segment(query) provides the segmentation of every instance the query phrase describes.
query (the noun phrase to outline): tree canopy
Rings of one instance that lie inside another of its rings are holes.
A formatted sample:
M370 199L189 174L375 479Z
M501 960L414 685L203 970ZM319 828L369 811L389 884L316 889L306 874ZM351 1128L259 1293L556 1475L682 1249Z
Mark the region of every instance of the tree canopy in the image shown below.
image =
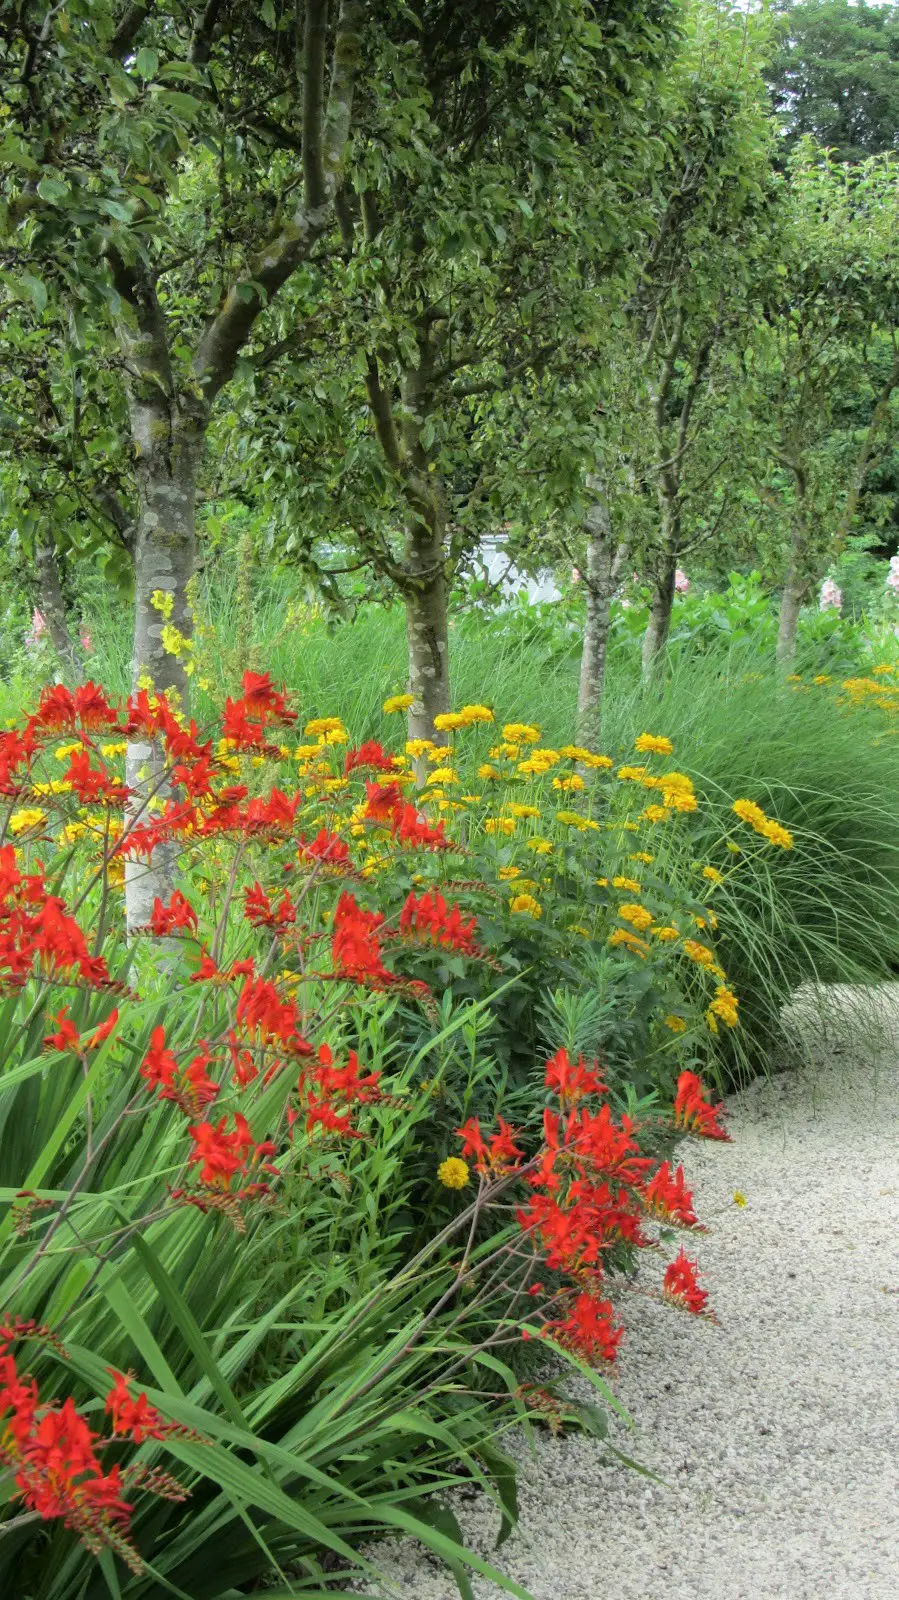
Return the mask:
M787 149L807 134L845 161L857 161L874 154L899 149L899 4L872 4L865 0L786 0L776 8L782 15L783 39L766 73Z

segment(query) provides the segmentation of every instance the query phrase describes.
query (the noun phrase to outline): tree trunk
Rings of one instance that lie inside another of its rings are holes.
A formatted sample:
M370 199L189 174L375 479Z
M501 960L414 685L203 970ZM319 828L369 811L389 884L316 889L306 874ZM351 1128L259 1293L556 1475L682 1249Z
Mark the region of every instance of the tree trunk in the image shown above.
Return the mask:
M585 578L586 618L582 648L577 709L577 742L595 748L599 744L611 600L623 559L624 548L615 546L607 503L599 497L586 513L587 557ZM600 486L595 479L588 479L588 486L597 492Z
M449 710L450 699L448 648L447 583L442 567L429 581L406 590L405 602L409 666L409 690L415 696L408 714L408 735L410 739L429 739L441 744L444 738L434 727L434 717Z
M183 420L177 433L160 442L158 413L155 409L148 419L136 415L131 419L138 448L138 513L134 543L135 573L135 620L131 686L166 693L179 710L187 711L189 677L185 669L190 653L182 642L190 639L192 622L188 589L195 567L195 514L198 473L205 431L199 423ZM149 922L155 897L168 899L174 885L175 845L162 845L154 851L150 861L126 859L125 889L127 929L130 935ZM155 743L137 739L129 743L126 759L126 780L133 793L126 810L126 821L146 821L149 800L168 797L162 749ZM159 599L159 595L171 596L171 605Z
M792 664L795 657L799 614L807 596L808 588L808 579L806 574L801 541L794 536L789 565L781 598L776 653L778 665L785 666Z
M83 679L84 660L80 645L71 633L62 589L56 549L51 540L38 540L35 550L35 561L38 591L38 607L47 624L51 639L64 673L79 682Z
M647 681L655 675L661 663L669 635L675 590L676 568L676 556L671 555L662 570L655 578L649 616L643 642L642 653L643 675Z

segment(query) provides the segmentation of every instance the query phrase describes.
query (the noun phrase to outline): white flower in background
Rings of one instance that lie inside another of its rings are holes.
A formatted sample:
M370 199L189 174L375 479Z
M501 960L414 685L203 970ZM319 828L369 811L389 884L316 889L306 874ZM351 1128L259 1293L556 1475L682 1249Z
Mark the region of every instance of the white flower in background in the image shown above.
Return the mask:
M690 581L684 571L678 567L675 574L675 593L685 594L689 591L690 585Z
M886 590L899 598L899 553L890 558L889 565L889 569L886 581Z
M819 603L819 610L824 611L830 609L842 610L842 592L831 577L826 577L822 585Z

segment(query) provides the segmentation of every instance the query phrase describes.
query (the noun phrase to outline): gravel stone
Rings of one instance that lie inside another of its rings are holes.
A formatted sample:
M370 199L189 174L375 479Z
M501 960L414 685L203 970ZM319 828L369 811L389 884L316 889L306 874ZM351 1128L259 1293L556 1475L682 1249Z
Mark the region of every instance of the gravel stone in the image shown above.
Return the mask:
M897 1600L899 1582L899 984L875 991L833 990L798 996L785 1023L814 1031L802 1066L756 1082L728 1101L733 1145L686 1143L679 1152L709 1234L689 1240L719 1320L717 1326L631 1294L620 1301L626 1332L612 1386L636 1427L615 1432L615 1443L664 1481L653 1483L603 1454L602 1443L581 1435L539 1435L535 1455L520 1435L509 1446L520 1462L520 1526L499 1552L494 1550L500 1517L485 1496L458 1496L454 1506L467 1542L539 1600ZM453 1577L417 1543L387 1541L370 1551L402 1600L459 1600ZM475 1600L498 1600L503 1591L474 1574ZM661 1276L657 1256L641 1263L641 1281L656 1283Z

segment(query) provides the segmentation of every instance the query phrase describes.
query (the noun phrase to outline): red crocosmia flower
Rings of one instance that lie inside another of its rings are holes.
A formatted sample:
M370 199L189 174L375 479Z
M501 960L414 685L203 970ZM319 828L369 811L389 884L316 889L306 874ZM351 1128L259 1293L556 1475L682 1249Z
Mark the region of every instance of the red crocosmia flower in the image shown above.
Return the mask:
M682 1248L677 1257L666 1269L663 1281L663 1292L665 1299L695 1314L703 1313L708 1301L708 1293L700 1288L697 1277L697 1268L695 1263L690 1261Z
M201 755L187 762L178 762L171 769L171 781L173 786L184 788L192 798L205 798L212 795L214 782L218 774L210 756Z
M453 848L445 837L443 821L431 827L411 804L405 804L393 817L393 833L396 840L402 844L436 850Z
M355 769L366 768L388 772L396 770L397 763L394 757L386 753L380 743L374 740L365 742L358 747L348 750L344 764L344 775L349 776Z
M44 687L41 692L37 710L30 720L31 726L42 731L57 731L74 730L76 715L74 696L64 684Z
M89 754L85 749L71 754L68 768L64 774L64 780L71 784L72 789L83 805L98 801L122 805L128 798L130 792L125 785L110 779L105 769L92 767Z
M80 1035L77 1027L68 1015L68 1007L63 1007L53 1019L57 1025L57 1032L46 1037L43 1042L45 1048L60 1051L66 1051L72 1049L78 1042Z
M276 1043L289 1053L304 1056L312 1055L312 1047L299 1031L297 1009L293 1002L281 999L273 983L260 977L248 977L239 997L236 1013L237 1026L261 1044L268 1045Z
M162 1025L158 1025L152 1030L150 1047L139 1070L150 1089L160 1089L167 1091L173 1088L178 1074L178 1063L176 1057L165 1045L165 1030Z
M73 702L75 718L83 728L97 730L102 728L116 729L118 720L118 709L109 703L103 690L91 681L78 686L74 691Z
M248 670L244 673L242 682L243 692L243 703L247 714L257 717L262 721L269 720L285 723L295 723L297 714L288 709L285 692L274 690L269 673L256 673Z
M145 1392L141 1392L135 1400L129 1392L129 1382L133 1381L130 1373L125 1375L109 1367L108 1372L114 1383L105 1398L105 1410L112 1418L112 1431L116 1435L130 1438L135 1444L141 1444L150 1439L160 1441L173 1436L193 1437L191 1430L180 1424L165 1421L157 1409L151 1405Z
M322 828L314 840L307 842L304 835L300 836L298 855L301 860L326 863L333 868L343 868L349 866L350 856L347 844L336 835Z
M296 815L302 796L297 793L291 798L273 787L267 802L257 798L251 799L247 805L244 818L244 829L249 833L264 831L289 832L294 826Z
M700 1078L689 1070L680 1073L674 1105L674 1120L676 1126L696 1136L729 1142L730 1136L718 1120L725 1114L722 1103L713 1107L706 1101L704 1087Z
M250 1050L239 1046L235 1033L230 1029L226 1041L234 1069L232 1079L233 1084L241 1089L246 1087L259 1076L259 1068Z
M200 1165L199 1177L202 1183L226 1188L231 1177L243 1168L243 1160L235 1133L226 1133L227 1117L223 1116L215 1127L206 1120L190 1127L189 1132L194 1145L188 1157L190 1163Z
M350 1111L337 1112L330 1102L310 1098L306 1107L306 1132L310 1135L316 1126L321 1126L325 1132L331 1132L344 1136L359 1138L360 1134L352 1128L352 1120Z
M20 1377L7 1344L17 1331L4 1327L0 1341L0 1459L13 1478L16 1494L28 1509L45 1520L59 1520L78 1535L93 1554L106 1547L115 1551L135 1573L144 1573L144 1565L127 1537L130 1507L124 1498L124 1487L118 1466L105 1474L95 1451L95 1436L69 1397L60 1406L40 1404L37 1386L32 1379Z
M212 1055L205 1043L178 1079L173 1079L160 1089L159 1099L172 1100L188 1116L197 1117L205 1106L213 1102L220 1092L219 1085L209 1078L205 1072Z
M497 1175L503 1174L515 1166L525 1153L514 1141L514 1130L501 1116L497 1118L499 1131L490 1138L487 1149L488 1162L492 1172Z
M463 919L459 905L449 906L438 890L425 892L420 898L410 892L402 909L400 919L400 934L433 945L456 950L474 956L478 951L474 941L476 918Z
M587 1292L578 1295L567 1318L545 1323L545 1331L552 1334L560 1343L590 1361L598 1357L609 1362L614 1361L624 1330L613 1326L613 1309L610 1302Z
M365 819L376 821L391 821L403 809L404 799L401 787L396 783L383 784L366 780L366 802Z
M576 1065L572 1062L565 1048L560 1048L547 1064L545 1075L545 1086L559 1096L563 1108L571 1107L588 1094L605 1094L608 1088L600 1079L595 1070L598 1064L594 1061L592 1071L585 1066L584 1057L580 1056Z
M471 1116L462 1126L455 1131L457 1136L463 1139L461 1157L464 1161L473 1156L477 1170L483 1170L487 1159L487 1146L481 1130L479 1119Z
M670 1164L666 1160L645 1186L643 1197L647 1211L665 1221L692 1228L699 1226L693 1207L692 1193L686 1186L683 1169L680 1164L672 1176Z
M180 891L174 890L167 905L159 897L155 897L149 928L153 936L164 937L178 931L196 932L198 925L198 916L192 905Z
M389 981L392 975L384 968L381 958L378 930L383 922L383 916L378 913L371 913L358 906L352 894L344 890L339 899L334 914L332 928L332 955L335 968L340 976L351 978L358 982L374 981L379 982Z
M92 1050L100 1047L112 1034L118 1021L119 1013L117 1008L113 1008L106 1019L96 1029L91 1035L87 1042L87 1048Z
M268 896L257 881L252 887L244 889L245 905L244 916L254 927L266 927L273 930L281 929L296 922L297 910L289 894L285 892L276 908L273 908Z

